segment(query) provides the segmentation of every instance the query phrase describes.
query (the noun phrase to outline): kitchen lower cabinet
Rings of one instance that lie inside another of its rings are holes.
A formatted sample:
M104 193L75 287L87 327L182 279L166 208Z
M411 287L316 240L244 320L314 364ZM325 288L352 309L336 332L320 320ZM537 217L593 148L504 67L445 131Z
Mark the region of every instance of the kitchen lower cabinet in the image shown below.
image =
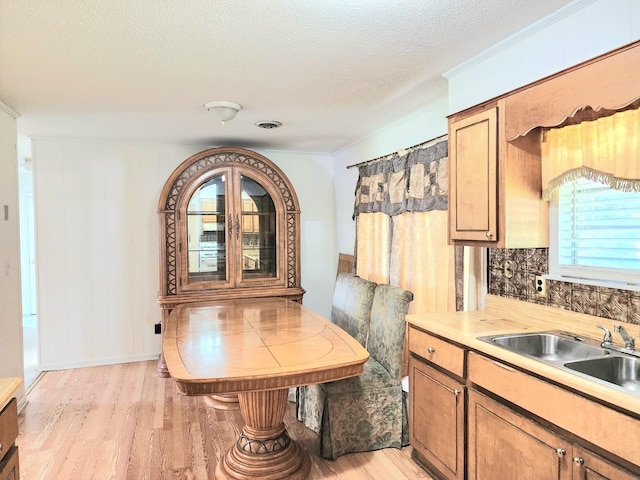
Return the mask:
M0 412L0 480L19 480L19 468L18 447L14 444L18 434L17 400L13 397Z
M583 448L576 446L573 450L573 480L637 480L639 477L626 470L607 461L601 457Z
M456 380L415 358L410 358L410 399L411 417L410 428L411 444L415 450L447 479L451 480L464 478L464 436L465 386Z
M410 406L410 441L418 461L424 465L440 478L455 480L465 478L465 398L464 371L466 351L458 346L416 328L410 327L408 336L411 355L409 360Z
M13 446L9 451L0 464L0 480L19 480L20 478L19 470L18 451L18 447Z
M640 433L637 414L604 404L515 365L485 354L447 337L433 333L420 326L408 323L410 404L409 408L410 441L414 458L438 480L640 480Z
M545 479L572 480L571 444L532 421L475 390L469 390L468 429L469 444L468 448L469 472L468 478L475 480L499 479L538 480Z

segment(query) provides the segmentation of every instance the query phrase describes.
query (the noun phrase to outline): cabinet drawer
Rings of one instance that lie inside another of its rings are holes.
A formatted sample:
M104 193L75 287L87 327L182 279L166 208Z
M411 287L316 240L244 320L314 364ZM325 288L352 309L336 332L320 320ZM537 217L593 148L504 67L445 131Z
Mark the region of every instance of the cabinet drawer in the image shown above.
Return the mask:
M4 459L0 463L0 480L20 480L18 454L18 447L13 446L8 452Z
M467 360L467 372L469 381L536 415L640 467L640 429L638 425L639 419L613 409L529 374L474 352L469 352ZM603 425L615 425L615 428L603 428Z
M14 443L17 437L18 433L17 404L16 400L14 397L0 413L0 458L3 458L6 453Z
M438 366L460 377L464 377L464 362L465 350L452 344L426 333L411 327L409 330L409 347L410 351Z

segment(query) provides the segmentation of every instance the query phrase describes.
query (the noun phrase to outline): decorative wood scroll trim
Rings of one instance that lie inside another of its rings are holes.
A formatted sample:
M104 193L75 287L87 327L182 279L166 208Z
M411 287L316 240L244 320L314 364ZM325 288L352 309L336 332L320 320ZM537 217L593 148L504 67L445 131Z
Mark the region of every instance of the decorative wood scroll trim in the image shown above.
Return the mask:
M536 82L505 97L505 140L511 141L528 133L538 127L557 127L569 122L581 121L582 115L602 117L637 105L640 98L640 41L629 45Z
M591 121L610 116L623 111L640 108L640 96L619 107L611 108L598 107L594 108L588 105L580 106L568 115L563 117L557 124L546 124L534 125L522 133L517 135L513 138L508 138L507 141L512 141L518 138L526 135L536 128L559 128L571 125L575 125L587 121Z
M265 157L252 151L234 147L220 147L205 150L189 158L176 168L166 183L160 196L160 201L158 207L158 212L169 211L175 211L177 199L182 190L192 177L225 164L231 165L236 164L246 165L256 169L269 177L280 191L288 212L299 211L298 202L295 191L285 175L278 167Z

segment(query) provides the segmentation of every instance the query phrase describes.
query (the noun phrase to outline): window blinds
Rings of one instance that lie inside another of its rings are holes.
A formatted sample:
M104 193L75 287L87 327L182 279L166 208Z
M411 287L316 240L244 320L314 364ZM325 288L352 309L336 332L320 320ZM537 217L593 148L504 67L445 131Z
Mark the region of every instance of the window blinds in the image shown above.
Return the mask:
M559 214L558 231L558 262L561 275L590 277L589 271L610 270L621 275L620 280L629 280L625 278L631 269L637 283L640 269L640 193L615 190L596 182L584 179L579 179L560 188L558 192L558 210Z

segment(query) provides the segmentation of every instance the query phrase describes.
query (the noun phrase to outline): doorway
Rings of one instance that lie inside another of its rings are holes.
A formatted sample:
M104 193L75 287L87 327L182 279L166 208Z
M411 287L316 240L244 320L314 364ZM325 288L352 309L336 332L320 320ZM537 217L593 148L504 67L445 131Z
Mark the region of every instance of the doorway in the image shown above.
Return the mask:
M36 268L34 191L30 139L18 139L18 170L20 217L21 284L22 296L23 351L24 361L24 387L27 392L40 374L39 362L37 307Z

